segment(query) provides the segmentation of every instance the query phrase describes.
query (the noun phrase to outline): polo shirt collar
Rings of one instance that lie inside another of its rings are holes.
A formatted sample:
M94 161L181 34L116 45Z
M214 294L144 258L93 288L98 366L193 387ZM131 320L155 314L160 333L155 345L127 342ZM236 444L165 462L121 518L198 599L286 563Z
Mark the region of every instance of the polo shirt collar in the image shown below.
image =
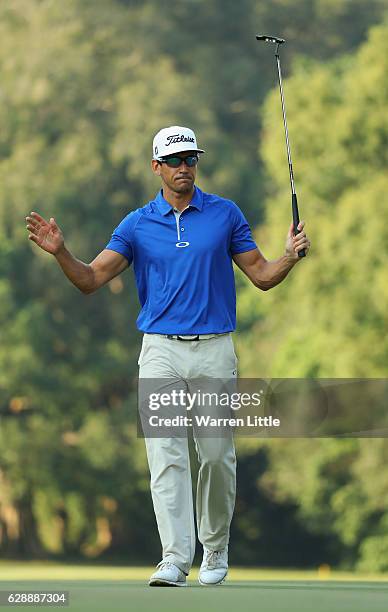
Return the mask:
M166 201L163 195L163 190L161 189L158 193L155 199L155 202L160 213L164 216L168 214L169 212L173 211L173 207ZM201 190L196 186L194 186L194 193L189 205L194 207L201 212L203 205L203 194Z

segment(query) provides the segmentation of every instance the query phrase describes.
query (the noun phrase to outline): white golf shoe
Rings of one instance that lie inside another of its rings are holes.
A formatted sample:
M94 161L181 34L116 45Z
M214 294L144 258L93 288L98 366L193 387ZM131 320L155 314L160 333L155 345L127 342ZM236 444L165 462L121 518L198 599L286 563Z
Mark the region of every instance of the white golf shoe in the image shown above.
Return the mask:
M203 561L200 567L198 580L201 585L206 586L213 586L222 584L226 577L228 570L228 547L219 551L212 551L204 547Z
M149 586L186 586L186 576L177 566L170 562L162 560L157 566L157 570L150 578L149 582Z

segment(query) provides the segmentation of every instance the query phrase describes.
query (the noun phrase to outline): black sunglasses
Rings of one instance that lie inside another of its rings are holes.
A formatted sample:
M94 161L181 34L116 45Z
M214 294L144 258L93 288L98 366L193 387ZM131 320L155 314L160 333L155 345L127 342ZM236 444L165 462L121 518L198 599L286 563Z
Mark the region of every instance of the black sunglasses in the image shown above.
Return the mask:
M199 159L198 155L193 155L185 157L175 156L158 159L159 163L166 163L168 167L177 168L184 162L188 167L193 167L197 165Z

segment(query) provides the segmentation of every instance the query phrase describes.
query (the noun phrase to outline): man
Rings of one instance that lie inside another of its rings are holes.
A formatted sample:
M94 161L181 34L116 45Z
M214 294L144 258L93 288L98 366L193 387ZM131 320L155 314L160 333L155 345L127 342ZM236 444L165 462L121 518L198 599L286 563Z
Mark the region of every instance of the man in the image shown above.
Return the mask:
M236 298L232 260L257 287L265 291L280 283L299 260L297 251L311 247L302 222L298 225L299 233L293 237L292 223L287 234L285 254L275 261L267 261L257 247L245 218L235 203L215 195L204 193L195 185L196 167L203 150L198 148L195 133L187 127L173 126L158 131L153 142L152 172L161 179L162 187L154 200L128 214L114 231L105 249L89 265L75 259L65 246L62 232L52 217L48 222L35 212L26 218L30 239L47 252L54 254L67 277L85 294L91 294L122 272L133 262L141 309L136 323L144 335L139 361L139 383L147 379L159 380L160 388L169 387L171 381L184 389L199 377L234 380L237 375L237 361L231 335L236 325ZM151 493L164 555L148 583L152 586L185 586L195 552L195 536L191 478L187 437L146 437L145 442L151 477ZM203 585L220 585L227 575L229 530L234 508L236 461L233 437L229 435L213 438L194 436L200 466L197 485L196 516L199 540L205 548L198 581Z

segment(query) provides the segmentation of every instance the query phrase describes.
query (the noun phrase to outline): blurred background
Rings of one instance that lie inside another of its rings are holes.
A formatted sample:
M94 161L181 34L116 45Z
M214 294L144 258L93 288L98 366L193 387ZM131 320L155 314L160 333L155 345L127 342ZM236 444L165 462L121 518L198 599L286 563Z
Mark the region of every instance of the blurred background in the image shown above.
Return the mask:
M136 436L136 375L141 336L135 325L138 301L131 268L92 296L82 295L66 278L53 258L28 240L24 217L34 210L47 218L53 215L64 233L67 248L78 258L88 263L105 247L114 228L128 212L152 200L160 186L149 168L153 133L167 124L187 124L196 131L199 143L206 150L198 170L198 186L236 201L250 222L260 248L269 259L281 256L290 220L289 181L273 47L256 43L255 33L269 33L287 38L281 57L299 208L312 242L311 254L280 286L269 292L259 292L236 271L239 325L235 339L242 377L386 377L388 357L388 171L388 0L211 0L66 0L3 0L0 6L0 494L0 552L3 559L46 559L155 564L160 558L160 546L151 501L144 442ZM388 571L388 442L384 439L255 439L238 438L238 491L230 554L231 564L273 567L332 567L376 572Z

